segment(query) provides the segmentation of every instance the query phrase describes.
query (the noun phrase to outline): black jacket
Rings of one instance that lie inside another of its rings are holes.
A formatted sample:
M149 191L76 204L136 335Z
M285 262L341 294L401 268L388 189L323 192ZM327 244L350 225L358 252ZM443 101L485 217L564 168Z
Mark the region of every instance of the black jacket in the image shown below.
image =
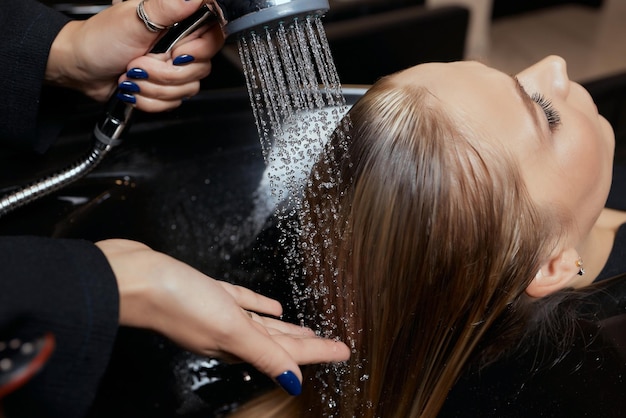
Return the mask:
M117 331L119 310L119 297L115 277L103 254L90 242L74 240L61 240L42 237L0 237L0 340L23 336L34 336L51 331L56 339L56 347L50 359L40 373L26 385L3 400L6 417L81 417L87 413L107 364ZM44 74L51 43L69 19L33 0L6 1L0 8L0 83L2 94L0 101L0 147L19 147L39 151L43 150L51 143L41 132L38 122Z

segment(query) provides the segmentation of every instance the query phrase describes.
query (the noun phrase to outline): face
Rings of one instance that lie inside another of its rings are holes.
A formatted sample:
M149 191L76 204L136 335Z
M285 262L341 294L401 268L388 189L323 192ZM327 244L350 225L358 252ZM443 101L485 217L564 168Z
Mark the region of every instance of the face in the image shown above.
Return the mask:
M593 100L584 88L568 79L565 61L558 57L548 57L513 77L476 62L434 63L420 65L393 76L401 83L423 85L438 99L454 120L460 121L483 140L492 142L505 149L517 160L530 195L539 204L557 205L574 218L574 224L567 239L573 247L587 236L605 204L611 181L614 144L614 134L609 124L598 112Z

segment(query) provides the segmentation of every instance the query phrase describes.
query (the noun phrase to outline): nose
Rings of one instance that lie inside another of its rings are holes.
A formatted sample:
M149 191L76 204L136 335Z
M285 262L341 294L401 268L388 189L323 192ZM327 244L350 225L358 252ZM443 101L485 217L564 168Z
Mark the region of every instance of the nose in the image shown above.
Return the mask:
M567 72L567 65L565 60L561 57L553 55L547 57L521 72L516 76L523 86L532 90L550 97L566 98L569 93L570 81Z

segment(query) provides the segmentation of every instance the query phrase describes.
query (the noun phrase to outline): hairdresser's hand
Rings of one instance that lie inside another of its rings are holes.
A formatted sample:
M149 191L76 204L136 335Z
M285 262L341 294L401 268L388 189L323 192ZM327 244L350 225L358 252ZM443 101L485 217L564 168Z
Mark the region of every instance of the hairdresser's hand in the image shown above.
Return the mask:
M280 383L286 379L291 384L283 385L291 394L298 394L302 377L298 364L321 363L348 360L350 353L348 347L343 343L317 337L311 330L259 315L264 314L278 316L283 312L278 302L255 293L248 289L212 279L183 263L136 242L123 240L108 240L97 243L108 259L117 278L120 294L120 323L129 326L152 329L166 336L183 347L202 355L230 359L235 358L248 362Z
M117 3L85 21L72 21L63 28L53 43L46 73L46 80L54 84L74 88L99 101L104 101L114 92L118 84L127 80L135 85L127 85L128 91L135 100L138 109L154 112L171 109L179 105L182 99L197 94L200 85L199 81L210 73L211 59L223 45L224 37L219 25L202 28L182 41L168 54L144 56L153 46L160 34L149 32L135 11L140 0L129 0ZM151 20L163 25L170 25L187 17L200 7L202 0L145 0L144 9ZM144 71L134 71L136 78L130 79L125 72L134 68Z

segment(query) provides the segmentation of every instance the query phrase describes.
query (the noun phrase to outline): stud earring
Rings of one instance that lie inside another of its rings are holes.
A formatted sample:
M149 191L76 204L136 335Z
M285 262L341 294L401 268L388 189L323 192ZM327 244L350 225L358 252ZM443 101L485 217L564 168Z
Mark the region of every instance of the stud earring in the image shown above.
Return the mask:
M578 258L578 259L575 264L577 265L575 266L579 268L578 275L581 276L585 274L585 271L583 267L583 263L582 258Z

